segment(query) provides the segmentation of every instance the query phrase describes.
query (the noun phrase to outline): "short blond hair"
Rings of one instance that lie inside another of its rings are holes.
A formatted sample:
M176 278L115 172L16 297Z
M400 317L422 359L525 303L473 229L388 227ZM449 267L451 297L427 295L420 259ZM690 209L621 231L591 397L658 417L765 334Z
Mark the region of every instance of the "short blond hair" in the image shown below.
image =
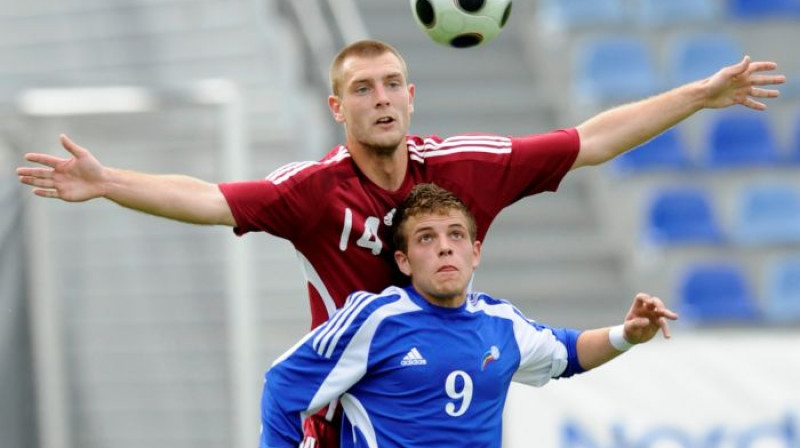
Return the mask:
M408 245L408 237L403 226L411 217L435 215L447 215L452 211L461 211L466 218L468 231L472 242L477 240L477 225L474 216L463 201L451 192L432 183L422 183L415 186L398 208L395 215L395 221L392 226L393 242L396 250L407 253Z
M332 61L329 71L329 76L331 91L334 96L340 97L341 93L343 78L343 66L346 60L350 57L377 57L387 53L393 54L400 62L403 74L406 79L408 78L408 72L406 63L399 51L389 44L375 40L361 40L348 45L339 52Z

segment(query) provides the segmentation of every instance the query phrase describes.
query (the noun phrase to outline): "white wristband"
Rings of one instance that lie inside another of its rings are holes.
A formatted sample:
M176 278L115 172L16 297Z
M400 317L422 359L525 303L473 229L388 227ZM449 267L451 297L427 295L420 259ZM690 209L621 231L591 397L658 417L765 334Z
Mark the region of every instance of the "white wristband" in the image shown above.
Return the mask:
M618 326L611 327L609 331L609 341L612 346L618 351L623 352L628 350L635 345L627 341L624 337L624 325L616 325Z

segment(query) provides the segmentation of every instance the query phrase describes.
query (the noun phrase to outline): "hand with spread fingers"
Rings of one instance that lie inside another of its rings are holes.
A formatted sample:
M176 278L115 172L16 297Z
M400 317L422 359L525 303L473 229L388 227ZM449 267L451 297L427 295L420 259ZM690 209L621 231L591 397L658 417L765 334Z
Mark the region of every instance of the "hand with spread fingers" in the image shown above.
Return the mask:
M751 62L750 57L746 56L738 63L721 69L715 74L701 82L706 88L706 99L705 108L723 108L738 104L757 110L765 110L768 106L753 98L775 98L779 96L779 90L762 88L762 86L778 85L786 82L786 77L782 75L774 75L762 73L777 69L777 64L773 62Z
M35 187L33 191L38 196L50 198L56 198L71 202L80 202L103 196L105 180L104 168L99 162L89 151L75 143L65 135L61 134L60 139L61 144L73 157L63 158L41 153L29 153L24 156L27 161L40 164L45 167L23 167L17 168L17 174L21 183Z
M665 307L664 303L658 298L645 293L637 294L631 307L625 318L624 327L624 336L625 340L632 344L638 344L646 342L650 340L661 330L665 338L670 338L671 336L667 320L675 320L679 317L677 314Z

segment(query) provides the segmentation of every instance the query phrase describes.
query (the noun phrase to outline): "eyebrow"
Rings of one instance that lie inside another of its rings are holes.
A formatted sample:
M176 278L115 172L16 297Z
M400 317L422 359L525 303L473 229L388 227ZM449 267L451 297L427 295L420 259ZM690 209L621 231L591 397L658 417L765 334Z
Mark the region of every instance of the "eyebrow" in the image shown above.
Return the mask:
M398 79L403 80L404 78L403 73L398 71L399 72L393 72L384 76L381 80L387 80ZM350 85L354 85L358 84L367 83L371 84L374 80L370 77L365 78L359 78L351 80Z
M418 228L412 233L415 235L429 231L433 230L432 226L425 226L427 227Z
M461 223L448 224L447 229L450 230L462 230L466 231L467 227ZM413 235L418 235L418 234L433 230L433 226L425 226L418 229L414 231Z

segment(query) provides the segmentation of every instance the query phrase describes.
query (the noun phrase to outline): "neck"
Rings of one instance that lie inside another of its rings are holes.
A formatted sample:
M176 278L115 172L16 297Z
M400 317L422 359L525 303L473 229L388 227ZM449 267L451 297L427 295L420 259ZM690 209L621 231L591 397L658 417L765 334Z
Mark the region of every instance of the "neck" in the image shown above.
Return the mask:
M364 148L358 145L348 145L348 149L354 162L369 180L378 186L388 191L396 191L401 187L406 174L408 162L407 149L404 141L396 150L382 152L382 151L369 148Z
M463 305L466 299L466 292L463 292L457 295L447 296L443 296L433 295L427 292L426 292L414 285L414 287L421 296L432 305L443 308L457 308Z

